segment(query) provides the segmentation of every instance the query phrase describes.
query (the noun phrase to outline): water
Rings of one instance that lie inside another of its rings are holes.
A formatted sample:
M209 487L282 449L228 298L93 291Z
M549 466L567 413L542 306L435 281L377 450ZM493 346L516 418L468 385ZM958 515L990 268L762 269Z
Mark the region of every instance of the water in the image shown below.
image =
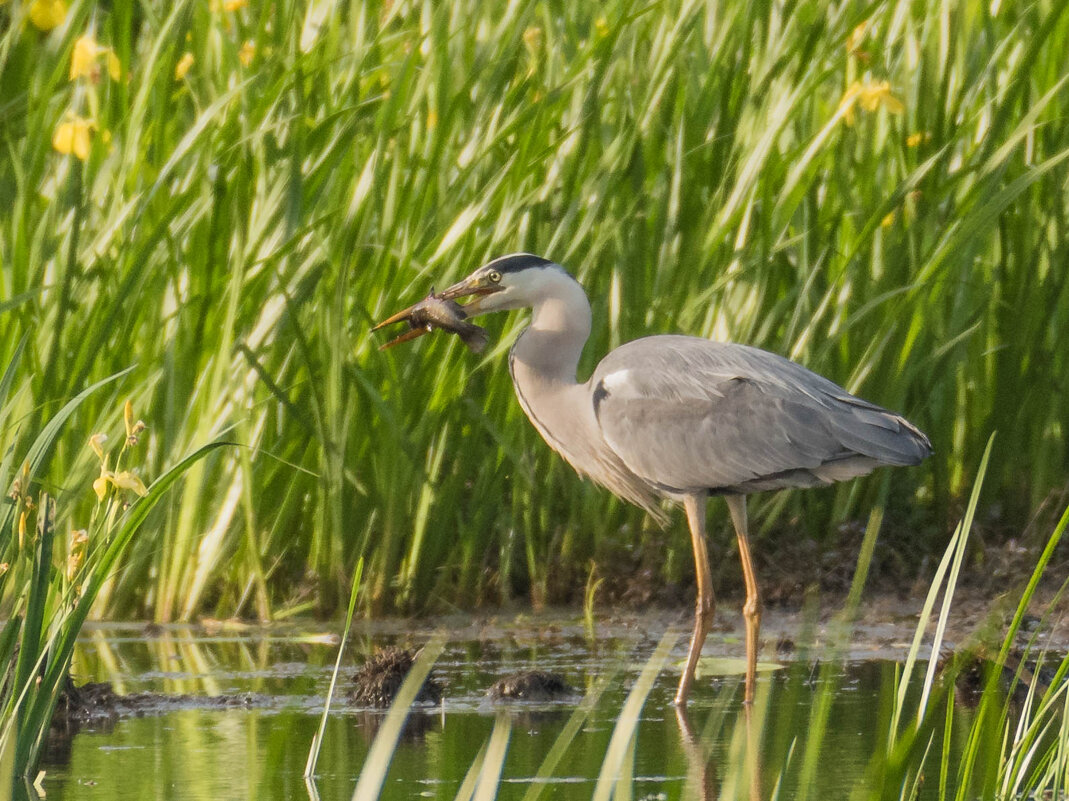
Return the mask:
M323 632L284 627L207 633L200 629L174 628L148 636L130 627L112 626L89 630L77 654L75 670L80 680L111 681L119 692L189 693L196 698L221 694L254 693L248 708L204 708L195 700L174 710L87 728L51 746L42 783L49 799L309 799L350 799L383 713L347 708L342 698L330 717L313 790L302 779L309 744L317 726L336 650ZM781 670L761 674L757 702L748 720L743 711L741 676L704 677L699 681L688 714L681 720L671 703L687 638L685 631L643 707L634 748L633 799L720 797L769 798L780 781L779 798L795 798L803 786L814 799L842 798L871 781L871 757L884 747L907 632L889 624L863 632L843 658L818 662L800 649L780 649ZM559 672L581 695L607 674L614 676L555 769L542 799L591 799L616 721L639 671L674 618L653 615L604 623L592 642L576 619L525 618L503 621L435 621L448 629L449 643L433 671L446 692L443 706L415 710L393 758L382 795L385 799L453 799L501 714L511 730L498 798L520 800L577 706L578 696L558 703L494 705L484 695L494 680L517 670L534 668ZM345 679L375 646L420 644L434 628L388 621L366 625L354 634L346 660ZM712 633L705 654L739 656L742 637L733 631ZM975 710L957 703L952 710L955 731L966 732ZM773 619L766 627L766 642L773 643L784 636ZM964 744L959 737L950 743L952 765ZM921 788L921 798L934 796L934 780Z

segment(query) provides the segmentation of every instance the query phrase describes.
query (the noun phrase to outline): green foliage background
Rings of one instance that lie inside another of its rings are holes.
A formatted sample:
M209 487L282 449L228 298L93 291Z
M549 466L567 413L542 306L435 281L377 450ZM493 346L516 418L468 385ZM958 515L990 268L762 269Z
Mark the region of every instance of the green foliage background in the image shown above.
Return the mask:
M87 399L54 448L46 488L58 498L60 532L86 525L100 464L86 440L98 430L123 439L120 408L128 397L146 425L135 467L148 480L219 435L243 444L199 462L128 551L124 570L101 593L101 613L175 619L203 614L276 616L336 606L359 556L365 556L369 611L440 609L530 595L536 602L575 599L594 559L638 547L663 581L685 580L692 568L683 526L662 532L606 493L582 482L543 445L513 400L504 358L522 315L492 323L495 346L477 358L444 334L382 355L370 324L501 253L529 249L565 263L589 289L596 316L586 367L610 347L646 333L675 331L747 342L791 356L867 398L903 412L931 436L937 454L922 467L825 491L771 495L752 504L764 553L805 535L833 548L842 520L865 516L870 505L889 497L909 559L940 550L990 431L999 431L986 497L1000 508L1006 531L1017 536L1048 497L1066 490L1069 114L1069 17L1062 2L628 2L339 2L73 2L61 26L45 34L29 22L29 2L0 4L0 360L8 364L23 334L30 336L2 418L4 453L20 453L52 413L89 383L135 365L121 381ZM73 44L87 32L119 58L122 76L69 79ZM87 161L55 151L52 135L75 114L93 121ZM194 61L180 80L175 69L188 52ZM19 542L5 531L6 562Z

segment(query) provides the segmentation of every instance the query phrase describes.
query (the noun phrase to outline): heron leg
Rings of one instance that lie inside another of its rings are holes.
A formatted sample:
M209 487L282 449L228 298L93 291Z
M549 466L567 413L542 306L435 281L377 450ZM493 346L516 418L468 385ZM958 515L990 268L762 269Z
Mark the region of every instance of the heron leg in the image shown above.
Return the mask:
M747 666L745 692L745 703L752 703L754 694L759 634L761 617L761 604L758 586L748 539L748 528L746 506L746 497L742 495L727 495L726 500L736 532L746 591L746 599L743 609L746 633Z
M694 628L686 664L678 688L674 703L678 706L685 705L689 695L699 657L707 634L712 623L715 607L715 598L712 586L712 580L706 541L705 515L706 511L706 495L686 495L684 505L693 544L698 589Z

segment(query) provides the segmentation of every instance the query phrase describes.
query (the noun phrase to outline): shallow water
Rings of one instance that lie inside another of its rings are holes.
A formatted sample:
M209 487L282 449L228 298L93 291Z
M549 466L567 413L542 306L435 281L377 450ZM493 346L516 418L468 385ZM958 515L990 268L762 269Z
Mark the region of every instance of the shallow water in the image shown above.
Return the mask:
M74 668L79 680L111 681L119 692L187 693L197 696L252 692L248 708L200 708L196 702L176 710L84 727L71 738L58 740L48 754L43 785L49 799L267 799L350 799L383 713L350 708L338 697L329 721L314 788L309 791L302 777L308 748L318 722L336 652L330 631L277 627L207 633L201 628L172 628L147 635L137 627L105 626L88 631L78 652ZM770 798L778 788L779 798L841 798L872 781L868 765L885 740L906 634L892 627L859 637L837 658L828 660L828 651L782 647L777 655L784 668L760 675L757 701L749 719L743 713L740 675L700 678L688 714L681 721L671 703L689 632L679 625L680 639L643 706L634 751L632 794L635 799L722 797ZM541 798L591 799L614 727L637 674L674 618L653 615L604 623L591 641L577 620L540 618L436 622L447 630L448 644L433 672L446 691L442 706L416 709L393 759L382 795L383 799L453 798L498 719L511 730L498 799L523 799L544 759L585 692L607 675L612 679L555 770ZM485 698L486 689L504 674L531 668L560 672L579 695L558 703L494 705ZM434 629L422 625L413 632L403 621L367 624L353 635L345 660L347 678L376 646L421 644ZM712 633L705 654L738 656L742 641L735 630ZM954 708L955 730L964 732L974 710L960 704ZM783 637L772 620L765 633L769 644ZM935 796L935 783L921 787L921 798ZM965 743L952 741L950 763ZM826 712L827 726L814 724Z

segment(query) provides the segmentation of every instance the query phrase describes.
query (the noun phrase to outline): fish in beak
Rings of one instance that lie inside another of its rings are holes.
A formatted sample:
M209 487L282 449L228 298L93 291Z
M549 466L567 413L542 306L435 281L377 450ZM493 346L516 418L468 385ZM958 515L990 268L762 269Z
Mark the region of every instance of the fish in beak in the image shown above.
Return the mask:
M469 278L438 294L432 289L429 295L419 302L391 316L373 327L372 332L399 322L408 322L410 329L392 340L380 346L380 351L414 339L434 330L441 329L457 335L469 349L478 354L484 349L488 341L486 330L465 320L469 315L466 308L455 302L455 298L479 294L467 285Z

